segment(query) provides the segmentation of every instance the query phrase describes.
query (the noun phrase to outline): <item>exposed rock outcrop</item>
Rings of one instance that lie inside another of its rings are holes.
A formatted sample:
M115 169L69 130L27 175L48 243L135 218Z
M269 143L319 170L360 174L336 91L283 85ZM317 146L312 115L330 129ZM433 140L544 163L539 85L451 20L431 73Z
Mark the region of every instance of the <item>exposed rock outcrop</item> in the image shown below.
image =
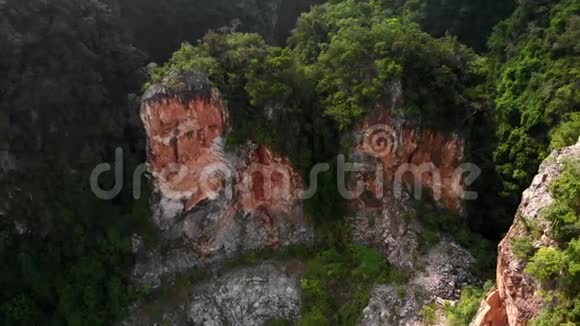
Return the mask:
M379 107L369 112L354 132L355 147L350 157L356 171L351 174L350 189L363 189L362 194L349 201L352 213L349 218L354 242L380 249L390 263L409 273L410 280L405 285L379 285L374 289L368 306L364 311L360 325L422 325L420 311L425 304L459 299L460 290L466 285L479 282L471 270L475 261L472 255L453 241L445 238L433 248L421 248L424 229L417 217L413 199L426 200L424 191L428 191L440 207L460 216L464 214L464 188L463 184L465 143L461 137L428 128L422 128L411 122L395 117L401 102L400 84L394 83L392 89L393 96L390 109Z
M460 214L464 213L463 202L462 171L462 165L464 157L465 143L463 139L457 135L419 126L416 123L393 117L398 101L395 96L392 109L377 108L369 112L357 128L358 145L355 149L355 153L362 153L376 157L382 166L383 175L385 184L393 185L395 190L402 183L412 186L418 186L429 191L441 205L450 211Z
M160 246L148 251L137 237L134 242L138 258L134 274L136 280L158 287L163 277L201 267L219 269L220 262L252 249L313 242L313 233L303 214L300 198L305 185L288 160L262 145L249 142L232 152L224 151L224 141L228 131L228 110L217 89L213 89L207 77L197 74L175 73L149 89L143 98L141 115L148 138L148 168L152 176L155 194L152 203L154 220L161 230ZM463 160L464 143L459 137L417 127L391 118L392 110L376 108L369 113L355 133L358 143L349 159L364 168L351 174L350 185L362 184L363 191L349 201L353 215L349 219L354 242L380 248L389 262L409 272L409 283L398 287L378 285L361 321L361 325L412 325L420 322L419 311L423 305L438 300L456 299L462 286L476 281L470 272L474 259L469 253L447 238L428 250L419 248L422 228L416 217L408 185L430 190L440 206L459 214L463 213L461 191L456 174ZM298 285L274 275L273 269L262 266L254 269L243 269L228 274L225 278L197 285L190 298L170 306L163 318L178 326L183 323L217 325L228 324L257 325L270 318L295 320L299 314ZM387 140L374 139L387 131ZM428 164L428 170L416 171L412 167L422 168ZM140 317L138 308L131 320Z
M123 325L142 325L169 324L174 326L187 325L238 325L255 326L262 325L269 320L281 320L296 321L299 317L301 304L299 280L300 275L290 261L287 265L276 263L263 263L258 266L236 269L185 290L187 294L187 298L182 298L172 304L168 298L157 299L144 305L131 313L132 317L125 321Z
M530 320L537 316L542 308L542 299L539 294L539 282L524 272L528 260L517 257L512 248L512 242L518 238L534 239L533 244L534 248L553 247L557 245L549 232L549 222L543 218L543 211L552 203L553 199L549 188L553 181L557 179L562 170L564 162L572 158L580 159L580 143L573 146L557 150L550 155L542 164L530 187L524 193L512 226L498 247L498 256L496 280L497 287L486 298L472 324L476 326L501 326L508 325L512 326L527 325ZM535 239L526 225L533 225L541 231L541 235Z
M457 300L461 290L465 285L477 282L470 270L475 262L474 258L464 249L452 241L445 239L418 259L419 269L415 271L407 270L412 277L406 284L397 286L391 285L379 285L373 290L369 304L364 310L360 325L366 326L385 325L418 326L423 324L419 313L423 306L434 302L441 302L445 300Z
M141 115L147 135L148 145L147 166L152 175L155 194L152 203L154 221L161 229L161 246L153 250L145 250L139 241L135 241L139 258L134 273L137 280L157 285L162 274L180 272L195 267L217 262L250 249L285 245L312 241L312 231L305 221L299 197L304 188L302 180L286 159L272 152L265 146L249 142L232 153L225 153L224 142L228 129L228 110L217 89L213 88L209 80L201 74L179 72L166 77L161 84L152 86L143 97Z
M365 189L361 194L350 201L351 209L354 213L350 220L353 238L355 242L380 248L391 263L401 268L414 268L416 260L420 255L419 247L422 228L419 222L412 217L416 215L413 206L412 199L426 199L424 191L430 192L440 207L460 215L464 214L463 201L463 162L465 146L463 141L459 136L421 127L401 119L392 118L401 100L397 98L398 88L395 83L391 109L379 108L372 109L355 130L354 137L356 145L350 159L355 165L356 171L351 174L350 189Z
M393 285L379 285L373 291L368 305L363 311L363 316L359 325L364 326L389 325L394 325L417 326L421 325L421 319L419 315L419 311L428 301L428 295L424 290L418 287L410 285L399 286Z
M243 270L223 277L216 281L194 290L194 294L188 312L188 318L196 325L262 325L269 319L296 321L300 314L301 300L300 293L301 293L297 275L289 275L284 267L268 264L264 264L257 267Z
M495 288L487 295L474 320L471 325L491 326L508 325L507 313L505 305L503 299L501 298L499 290Z

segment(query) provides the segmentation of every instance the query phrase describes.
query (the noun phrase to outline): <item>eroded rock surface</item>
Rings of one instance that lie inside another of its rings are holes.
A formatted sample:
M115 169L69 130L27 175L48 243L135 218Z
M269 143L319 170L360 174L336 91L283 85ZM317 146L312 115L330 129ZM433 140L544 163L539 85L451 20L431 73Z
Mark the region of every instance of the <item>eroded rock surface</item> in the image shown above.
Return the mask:
M532 243L535 248L552 247L557 245L555 241L549 234L549 224L543 217L544 210L552 203L553 199L549 188L553 181L557 179L563 168L564 162L572 158L580 160L580 143L573 146L561 149L554 152L543 162L531 185L524 193L511 228L499 245L496 281L497 288L492 291L484 302L472 324L479 326L527 325L530 320L537 316L542 308L542 299L539 293L539 283L533 278L524 272L527 261L516 256L512 249L512 240L519 238L534 238L526 226L532 224L537 225L542 232L541 236Z
M351 204L353 215L348 219L351 227L351 235L354 243L375 247L381 251L390 263L402 269L414 269L417 265L417 259L420 255L420 243L422 228L419 222L413 217L414 211L410 205L409 194L403 193L401 198L396 199L392 193L387 190L383 199L372 205L360 202ZM373 202L377 200L373 198Z
M297 278L289 275L282 267L268 264L264 264L255 268L244 269L237 272L226 275L218 280L194 290L194 294L188 312L188 319L196 325L262 325L268 320L274 319L281 320L297 320L300 314L301 303L299 282Z
M402 285L379 285L374 289L368 306L364 311L360 325L423 325L419 312L424 305L447 300L457 300L464 285L480 282L471 272L475 261L471 254L450 239L445 238L432 248L422 248L423 233L430 231L423 228L415 210L416 200L428 200L423 191L427 190L440 208L455 213L460 220L464 214L463 195L464 154L465 146L463 139L455 135L427 128L422 128L411 122L394 117L401 103L397 83L394 83L391 109L380 107L370 111L354 132L355 148L348 160L354 164L349 185L350 189L359 189L360 194L349 201L351 215L348 219L352 232L352 238L355 243L374 247L382 251L388 261L407 273L409 281Z
M246 250L313 242L313 231L304 218L300 198L305 185L288 160L262 145L249 142L232 152L225 152L223 143L227 134L228 116L227 108L218 91L212 88L206 77L195 74L177 74L152 87L143 98L142 115L149 143L148 166L153 178L155 194L152 204L154 219L161 231L160 246L148 251L137 237L133 243L139 258L134 273L138 281L158 287L162 277L201 267L217 267L227 258L243 254ZM428 250L420 247L422 227L415 216L409 185L431 190L441 207L462 214L461 189L454 188L455 174L462 163L464 144L460 138L427 129L421 129L390 118L391 110L372 110L355 134L358 142L348 160L366 168L351 174L350 185L361 184L364 191L350 199L349 204L353 215L348 219L352 230L353 242L379 248L390 263L409 272L409 282L400 286L377 286L361 323L365 325L412 325L419 320L419 312L422 306L435 300L456 299L463 285L476 281L469 271L474 261L470 254L448 239ZM299 314L299 295L297 281L270 276L277 272L262 266L255 270L246 269L196 286L190 299L172 303L163 318L172 324L217 325L258 325L269 319L296 319ZM382 126L377 131L395 131L393 143L386 143L387 151L375 148L386 144L373 140L372 128L377 125ZM420 167L428 164L428 170L413 174L412 166ZM132 318L140 318L140 312L135 312ZM400 168L412 168L402 172Z
M289 265L277 263L263 263L257 266L236 269L185 290L189 293L186 299L180 299L174 303L163 297L155 299L132 312L132 317L125 321L123 325L159 325L168 324L176 326L185 325L215 326L228 325L242 325L247 326L262 325L269 320L282 320L295 321L299 318L301 305L299 280L300 274Z
M368 326L375 325L396 325L407 326L422 325L420 313L423 306L434 302L442 302L446 300L457 300L464 285L476 283L476 279L470 271L476 260L465 250L451 240L444 239L424 255L418 257L417 270L407 270L411 278L405 285L379 285L373 290L369 304L364 310L360 325Z
M249 142L228 154L224 149L224 140L227 135L228 112L219 92L203 74L179 72L166 77L161 84L152 86L143 96L141 114L147 135L148 145L147 167L153 177L154 195L152 202L153 217L161 232L160 246L148 251L135 240L136 250L139 258L134 273L137 280L156 286L162 274L181 272L191 268L218 262L247 250L308 242L312 241L312 229L305 221L299 196L304 187L300 177L285 158L271 151L265 146Z
M365 189L363 195L351 201L350 206L352 214L348 219L351 229L351 234L354 242L360 244L374 247L382 251L389 262L402 269L415 269L418 265L418 259L422 256L421 245L423 233L430 231L424 229L417 217L416 204L412 197L413 193L408 190L399 190L391 183L380 184L376 182L377 172L382 173L379 165L379 169L371 169L366 172L353 173L352 187L357 181L361 181L361 189ZM351 158L353 162L367 166L377 166L378 159L368 154L355 153Z
M461 185L465 144L464 140L457 135L419 126L415 123L401 119L392 118L399 101L395 95L392 109L377 108L370 111L365 117L357 130L358 145L355 149L355 153L362 153L376 157L381 165L384 179L383 183L394 189L405 184L419 187L430 191L434 198L450 211L460 214L464 212L462 196L464 191Z
M501 297L498 289L496 287L487 295L475 318L472 323L472 325L480 325L491 326L508 325L507 314L504 302Z
M364 189L361 195L355 196L350 202L351 211L354 212L350 218L353 240L357 243L373 246L382 250L390 263L403 269L413 269L420 254L419 249L422 227L416 219L413 200L427 200L425 192L430 193L440 207L461 216L464 212L463 198L464 194L463 179L465 168L463 164L465 145L461 137L433 129L420 127L415 123L399 118L395 118L402 104L401 85L395 82L391 86L392 100L385 106L371 109L353 132L355 148L349 158L356 170L351 174L350 189Z
M402 286L390 285L379 285L373 291L368 305L363 311L363 316L359 325L364 326L389 325L402 325L417 326L421 325L421 319L419 315L419 311L428 300L428 294L422 289L418 287L409 285Z
M228 118L228 111L218 91L212 88L210 82L203 75L193 74L186 74L179 81L181 89L176 91L167 86L155 85L148 90L144 96L141 115L147 135L148 143L148 150L147 161L149 170L154 178L156 187L164 199L182 202L183 210L189 210L201 201L208 198L211 189L204 189L202 182L202 174L205 168L213 164L227 164L222 145L227 128ZM169 219L173 217L175 211L169 210L159 217L163 219Z

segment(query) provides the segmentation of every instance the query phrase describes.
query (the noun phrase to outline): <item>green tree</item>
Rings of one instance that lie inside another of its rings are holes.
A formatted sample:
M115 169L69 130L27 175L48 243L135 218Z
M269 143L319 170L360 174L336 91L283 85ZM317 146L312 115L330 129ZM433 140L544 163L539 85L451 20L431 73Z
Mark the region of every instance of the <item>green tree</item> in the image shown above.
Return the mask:
M510 199L514 208L517 203L519 195L524 188L528 186L540 163L548 153L551 135L555 146L565 146L576 142L578 132L570 129L574 126L574 112L579 111L580 94L577 87L579 54L576 40L580 34L580 4L573 0L555 2L545 1L521 1L513 16L498 25L490 40L491 49L492 81L496 86L496 116L499 145L495 153L495 160L499 171L503 179L504 196Z
M0 115L3 129L0 141L1 150L16 161L16 170L0 171L0 197L8 199L2 203L0 225L0 255L3 267L0 271L0 323L7 325L100 325L113 323L122 316L132 296L127 282L132 260L129 244L131 235L148 223L148 212L138 211L131 198L129 189L113 201L101 201L89 189L89 173L97 164L110 160L115 147L123 145L127 173L143 159L144 148L141 131L133 121L137 121L136 107L129 101L128 94L139 90L144 78L142 73L143 55L130 44L129 36L124 33L116 1L82 0L26 1L8 0L0 2L0 46L3 54L0 58ZM113 180L102 180L106 187Z

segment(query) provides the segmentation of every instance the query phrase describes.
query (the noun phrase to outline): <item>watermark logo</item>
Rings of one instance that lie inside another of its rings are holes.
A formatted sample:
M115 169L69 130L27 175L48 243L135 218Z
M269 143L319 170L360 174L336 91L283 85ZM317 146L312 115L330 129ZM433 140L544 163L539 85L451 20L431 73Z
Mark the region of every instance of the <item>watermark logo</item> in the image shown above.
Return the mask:
M166 194L176 198L200 192L207 198L216 198L223 190L227 196L232 196L235 185L242 185L236 189L248 192L239 194L242 198L251 199L247 196L255 196L255 189L260 189L260 200L274 200L293 197L292 185L294 173L289 165L273 162L269 164L252 163L241 171L237 171L225 162L217 162L195 169L175 161L156 173L162 182L174 184L190 183L192 188L185 191L174 190L170 187L165 187ZM364 181L351 176L363 173L373 175L374 194L377 199L382 199L387 182L383 164L385 159L391 158L395 159L400 148L399 134L388 125L379 124L366 129L362 133L362 152L378 159L371 163L348 162L346 157L341 154L336 156L336 174L335 178L337 190L344 199L353 200L363 195L366 185ZM432 162L424 162L420 164L404 163L399 165L390 172L389 184L393 186L392 193L397 198L402 197L404 184L412 187L412 196L416 199L421 199L423 188L429 187L435 200L440 200L444 191L464 200L474 200L478 198L477 192L464 190L480 178L482 170L476 165L471 163L463 163L450 172L448 168L443 172ZM95 167L90 176L90 186L94 194L100 199L107 200L113 199L121 193L124 184L123 157L123 149L116 148L114 164L102 163ZM319 179L323 173L328 173L332 170L329 162L315 164L311 169L308 176L308 187L299 194L298 198L304 200L315 196L319 188ZM138 200L141 196L142 178L147 170L146 164L141 164L132 173L132 185L133 197ZM103 189L98 180L106 173L112 173L115 181L110 189Z
M394 129L387 125L382 124L378 124L363 130L363 150L368 153L376 157L384 157L390 154L394 154L397 152L399 145L399 140L397 134Z
M110 200L116 197L121 193L124 183L124 170L123 149L119 147L115 151L115 161L113 166L109 163L102 163L96 166L92 171L90 175L90 187L92 191L99 199ZM137 200L141 198L142 182L141 184L142 177L147 171L146 164L141 164L134 168L132 182L133 198ZM110 173L111 171L114 175L114 186L110 189L103 189L99 181L100 177L105 173Z

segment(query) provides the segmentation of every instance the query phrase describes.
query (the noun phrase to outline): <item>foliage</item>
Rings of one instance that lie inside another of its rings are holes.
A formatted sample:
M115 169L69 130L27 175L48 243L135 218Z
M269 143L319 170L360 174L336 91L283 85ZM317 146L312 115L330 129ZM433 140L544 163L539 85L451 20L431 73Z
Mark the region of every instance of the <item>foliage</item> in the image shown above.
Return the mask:
M532 242L529 238L523 237L520 237L512 239L511 244L513 253L519 258L523 260L527 260L529 258L535 253L535 249L533 246Z
M559 275L562 270L564 269L565 259L564 253L557 249L553 248L540 248L530 261L526 269L526 271L542 282L546 282L551 279Z
M580 32L580 5L576 0L556 1L529 1L522 1L512 17L498 25L490 40L491 50L490 54L493 73L491 80L496 86L497 124L497 135L499 139L499 145L495 153L495 160L503 179L503 195L511 200L511 205L515 206L523 189L528 186L539 164L548 153L549 137L553 137L553 146L570 145L569 141L575 143L578 132L573 130L575 115L570 113L579 111L579 95L576 83L579 77L577 40Z
M275 320L270 320L266 321L265 326L289 326L293 324L290 321L286 320L273 319Z
M0 211L0 255L4 268L0 272L0 325L96 325L111 324L124 315L127 305L136 295L128 284L133 261L130 245L131 236L136 233L152 235L148 241L152 243L154 233L150 228L150 215L147 199L133 201L129 186L112 202L96 198L89 186L89 173L99 163L112 161L110 155L118 145L123 149L126 181L132 179L132 171L142 160L144 149L141 131L134 122L137 118L136 109L127 94L137 91L144 80L142 72L143 54L131 45L129 36L125 34L115 1L84 0L24 1L9 0L0 2L0 45L3 54L0 58L0 117L2 128L0 143L2 155L14 156L17 169L0 171L0 197L4 199ZM114 182L109 174L100 180L107 190Z
M578 324L580 321L580 311L578 311L578 295L580 288L577 283L580 281L580 240L576 239L569 242L565 250L561 250L557 248L541 248L531 260L526 269L528 273L542 282L546 290L544 294L544 307L540 315L532 321L532 325L547 325Z
M437 309L435 305L434 304L430 304L428 305L424 305L419 313L423 323L423 325L427 326L431 326L436 324L437 322Z
M13 220L3 220L0 229L2 240L0 247L3 262L12 268L2 270L1 284L3 289L1 297L0 314L4 325L36 325L40 323L50 325L91 325L111 323L124 315L126 306L134 300L137 293L128 286L129 271L133 262L129 238L136 232L143 234L149 232L150 215L146 199L135 203L128 192L124 193L115 205L92 196L83 174L74 177L63 175L44 176L35 173L30 176L33 181L20 177L16 178L21 186L34 184L38 188L33 201L28 195L30 190L13 192L13 205L7 213ZM23 226L24 231L15 230L13 222ZM2 187L11 184L9 179Z
M329 249L320 252L313 258L307 261L305 274L301 280L303 307L300 325L352 325L357 322L363 309L368 303L372 286L377 283L387 283L398 282L402 280L402 275L387 264L382 254L371 248L355 246L349 246L345 250Z
M563 325L568 326L577 325L580 318L580 311L577 310L580 305L580 299L578 298L565 299L561 298L554 298L560 302L556 305L547 305L547 307L541 311L540 315L530 322L530 326L542 326Z
M290 30L294 27L296 19L301 12L308 10L309 6L320 2L320 0L283 0L274 2L261 0L248 0L244 1L226 0L165 0L161 1L139 0L125 0L119 1L122 11L122 17L133 37L135 46L147 52L154 62L163 62L184 42L196 43L200 39L210 30L233 30L246 33L257 33L263 36L270 44L284 44Z
M576 161L567 161L559 177L551 184L551 190L554 200L552 204L546 209L545 216L550 222L550 232L560 243L560 247L554 247L540 248L530 260L525 271L541 282L545 291L545 306L541 314L533 321L534 325L576 324L580 323L580 312L578 308L578 295L580 291L580 261L579 216L580 208L578 199L580 198L580 163Z
M398 96L396 85L400 81L403 93L403 114L426 125L459 130L469 115L478 110L479 94L475 86L485 78L485 66L482 59L450 37L434 39L422 31L416 24L392 17L392 13L378 1L358 1L348 0L335 3L328 3L302 16L289 42L298 59L318 76L317 92L321 98L324 111L336 121L341 129L347 129L369 109L378 106L387 106L391 98Z
M469 1L459 0L406 0L400 7L401 14L406 18L416 21L421 27L424 30L435 37L441 37L448 33L457 36L461 42L481 52L485 50L488 37L491 33L493 26L508 16L514 9L515 2L508 0L473 0Z
M227 260L223 263L226 270L230 270L240 266L254 265L262 261L273 259L281 260L292 259L299 259L304 260L313 256L320 248L316 246L300 245L292 245L288 246L285 246L281 248L267 248L251 250L243 254Z
M337 171L334 163L330 171L322 173L318 176L317 185L317 190L313 197L305 200L304 203L304 211L310 216L318 217L319 222L328 222L333 223L333 221L341 220L345 215L347 210L345 200L339 192L336 180L337 176Z
M551 222L551 232L561 241L565 243L580 236L580 205L579 201L580 195L580 163L575 157L573 161L567 161L559 177L551 184L550 189L554 198L554 202L549 206L545 215L546 219Z
M454 305L445 305L446 314L450 326L456 326L469 325L479 308L482 301L493 286L493 284L489 281L484 284L483 288L479 288L471 286L463 287L459 301Z
M579 141L580 137L580 112L574 112L567 114L563 115L561 123L553 129L550 133L550 137L551 141L550 148L555 149L564 147L572 145Z
M9 198L0 209L0 254L5 267L0 272L0 323L10 325L98 325L115 323L138 293L128 285L132 258L129 241L135 233L143 235L147 244L155 242L147 199L132 200L128 186L113 201L102 201L94 197L87 182L91 169L98 163L112 161L111 154L117 145L124 149L127 178L144 157L145 146L138 122L136 94L143 83L144 52L161 62L183 41L187 41L164 66L149 65L150 83L158 82L175 70L196 70L206 73L228 101L233 125L228 140L230 144L252 140L270 145L277 151L287 155L308 181L308 172L315 163L328 162L340 152L341 131L356 123L367 110L399 100L400 109L393 113L420 125L462 133L471 145L472 158L491 172L494 162L503 179L499 186L491 176L480 185L489 193L503 192L512 206L488 199L476 203L485 216L475 228L498 234L497 228L482 223L504 221L550 146L556 148L574 143L578 137L578 56L579 6L576 0L550 1L522 0L513 16L498 26L491 38L489 59L478 56L459 41L481 50L490 26L509 11L512 3L503 1L379 0L341 0L317 6L301 17L287 47L273 47L257 34L235 32L261 31L267 41L281 44L298 13L317 0L281 1L278 6L263 0L250 1L118 0L4 0L0 2L0 49L0 151L16 156L19 171L0 171L0 198ZM369 249L346 246L349 230L341 221L346 205L335 190L333 168L322 177L319 193L304 206L321 227L321 239L331 247L310 260L303 285L309 304L303 315L302 324L353 323L368 300L370 284L394 279L379 254ZM528 272L559 286L548 294L551 303L536 322L542 326L577 321L578 247L578 172L567 169L553 187L555 202L545 214L563 246L535 253ZM419 214L424 220L426 245L436 241L447 232L472 251L486 272L493 260L489 244L443 212ZM495 89L498 148L490 162L492 114L488 89ZM459 305L454 318L466 321L473 304ZM255 262L268 254L257 253L241 258L239 263ZM208 29L228 25L196 42ZM104 187L111 186L114 180L109 176L100 181ZM530 254L526 243L515 250ZM351 283L346 292L338 290Z

